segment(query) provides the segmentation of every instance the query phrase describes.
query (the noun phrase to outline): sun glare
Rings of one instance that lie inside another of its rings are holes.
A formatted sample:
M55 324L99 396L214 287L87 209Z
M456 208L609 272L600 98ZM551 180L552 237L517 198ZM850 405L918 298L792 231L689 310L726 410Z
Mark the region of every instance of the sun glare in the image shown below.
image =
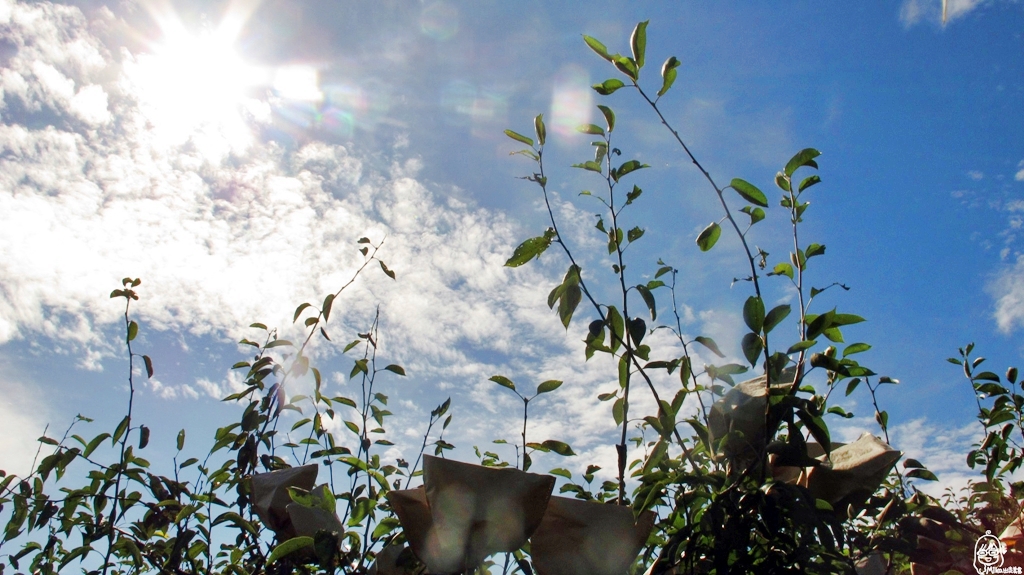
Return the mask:
M198 131L223 137L223 146L235 149L247 147L251 136L242 116L251 88L268 83L265 74L255 67L247 64L235 53L232 44L234 39L214 32L191 34L183 30L165 31L165 39L153 47L150 54L140 55L138 59L138 79L145 112L153 126L168 143L181 143Z
M232 0L218 27L197 32L188 29L168 4L154 0L144 3L161 29L161 37L125 67L140 98L140 108L159 143L172 146L191 142L206 159L216 162L230 152L243 152L254 140L254 123L270 122L272 108L287 118L287 109L293 105L318 108L325 100L317 67L303 64L292 64L278 67L256 66L245 61L234 49L246 21L260 0Z

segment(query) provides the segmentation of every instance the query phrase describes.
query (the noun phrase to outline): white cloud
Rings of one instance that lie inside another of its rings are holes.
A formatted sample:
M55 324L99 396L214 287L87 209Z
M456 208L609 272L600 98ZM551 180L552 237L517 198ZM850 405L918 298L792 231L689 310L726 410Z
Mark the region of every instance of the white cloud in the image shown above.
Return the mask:
M43 435L47 422L54 420L54 413L41 388L26 383L7 362L4 357L3 368L0 372L0 394L4 399L0 403L0 435L3 439L0 443L0 469L24 477L32 470L32 464L38 452L40 458L50 454L54 447L38 443L36 439ZM50 437L59 438L62 431L51 428L45 433Z
M1024 181L1024 159L1018 165L1019 168L1022 168L1015 174L1014 179L1017 181Z
M985 3L985 0L902 0L899 17L902 23L907 27L913 26L925 20L941 23L943 18L943 12L945 8L945 18L947 24L965 15Z
M1024 256L1018 256L1015 263L1005 267L995 275L994 279L989 283L988 290L995 300L995 318L1000 331L1006 334L1011 334L1017 327L1024 327Z

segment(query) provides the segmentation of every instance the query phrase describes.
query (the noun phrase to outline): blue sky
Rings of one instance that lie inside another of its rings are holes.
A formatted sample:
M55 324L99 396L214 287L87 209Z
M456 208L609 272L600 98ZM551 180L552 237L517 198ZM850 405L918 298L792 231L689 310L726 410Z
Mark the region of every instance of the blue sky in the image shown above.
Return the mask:
M634 23L648 19L648 86L658 89L657 68L669 54L680 58L679 79L662 104L666 114L718 182L741 177L769 192L774 174L799 148L817 147L823 184L813 189L803 237L829 248L813 269L813 285L841 282L852 290L821 295L819 307L863 315L869 322L846 329L847 340L872 343L862 362L903 382L883 392L896 446L933 467L945 485L963 484L965 451L979 436L969 386L945 359L972 340L998 371L1021 362L1024 321L1024 140L1024 11L1016 1L951 0L944 26L939 0L822 5L818 3L589 3L586 9L540 2L122 2L16 3L0 1L0 331L0 466L24 473L45 424L58 436L78 412L97 420L82 435L110 429L125 412L127 364L118 333L121 304L106 297L124 276L143 278L134 312L143 329L135 350L152 356L157 376L138 385L137 413L153 430L150 460L167 461L178 428L187 427L192 454L204 453L214 426L229 423L238 410L216 401L240 381L229 368L249 353L236 344L257 320L297 336L290 319L295 306L336 290L358 265L357 238L387 238L381 253L398 280L367 272L335 305L330 332L341 343L366 329L379 302L384 361L403 364L409 376L380 383L392 399L394 447L384 457L415 457L431 409L451 396L454 419L445 437L457 446L455 457L473 462L472 446L517 437L518 405L487 377L501 373L528 387L553 377L567 382L531 410L530 438L567 440L580 455L569 460L544 459L536 468L614 466L611 407L595 397L615 387L613 366L598 358L584 365L581 341L591 309L566 331L544 301L568 263L554 250L522 269L502 267L517 243L547 226L536 188L516 178L532 170L502 130L530 131L533 115L544 112L551 130L547 167L560 224L595 282L611 285L602 240L592 228L598 205L576 194L600 183L567 166L591 155L587 139L568 128L595 119L597 102L615 107L622 151L653 166L636 176L646 193L629 216L648 233L630 254L639 282L660 257L678 268L686 334L712 336L737 360L746 284L730 282L743 271L738 242L727 235L711 253L700 254L693 240L704 226L720 217L714 197L654 118L626 89L601 100L587 87L616 74L582 43L582 33L600 38L612 51L626 51ZM354 394L346 379L352 360L320 343L312 350L334 393ZM875 428L866 396L842 400L859 417L831 422L842 439ZM788 246L768 223L756 242L778 258ZM768 293L773 304L793 299L778 281ZM660 332L650 340L670 354L672 342ZM666 296L660 296L661 318L670 317Z

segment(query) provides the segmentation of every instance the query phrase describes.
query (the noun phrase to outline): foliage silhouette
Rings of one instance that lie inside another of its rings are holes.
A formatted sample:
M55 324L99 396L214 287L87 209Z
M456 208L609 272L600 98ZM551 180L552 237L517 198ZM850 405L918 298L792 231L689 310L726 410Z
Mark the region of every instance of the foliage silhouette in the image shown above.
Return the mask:
M566 329L582 315L591 314L583 349L586 362L598 354L611 358L618 389L597 398L609 403L618 432L616 480L592 486L598 466L589 464L579 484L566 468L549 471L564 480L559 490L582 500L629 507L636 518L653 511L656 525L632 567L634 573L854 572L856 563L879 557L893 573L908 570L911 560L925 569L954 568L968 558L975 539L986 531L999 531L1020 516L1021 483L1009 480L1024 461L1024 397L1014 391L1018 371L1012 367L1003 378L978 368L969 345L957 360L979 397L979 418L987 437L968 457L969 465L983 467L984 478L961 497L951 494L940 502L919 492L912 482L936 479L920 462L910 459L855 497L830 501L813 496L813 469L832 466L833 441L825 417L853 417L828 401L833 391L867 389L881 435L888 444L889 418L877 399L882 386L899 382L875 373L852 357L871 348L864 342L845 344L845 328L864 321L859 315L816 307L816 296L843 283L812 287L810 269L827 248L804 238L800 228L810 204L805 195L820 182L817 149L798 150L776 175L772 195L738 177L723 186L703 167L658 104L673 88L680 62L675 56L665 59L653 90L640 82L646 64L647 22L639 23L631 36L629 56L610 52L600 40L584 35L584 43L619 74L592 87L601 96L632 89L648 106L707 183L723 212L694 238L698 251L707 252L734 236L742 250L742 284L750 288L741 313L748 331L738 343L745 363L729 362L714 339L684 332L677 301L678 268L659 260L647 277L627 257L628 247L644 239L643 222L627 223L632 206L647 199L633 178L648 167L617 148L615 111L599 104L603 123L579 127L594 139L594 157L572 165L599 178L601 191L580 193L603 210L596 223L611 260L613 301L598 301L599 275L583 267L555 217L544 159L547 136L543 115L533 119L533 137L505 130L536 168L525 179L539 187L551 225L514 249L505 266L522 267L556 244L567 261L567 270L546 301ZM249 326L260 335L241 339L255 355L232 366L245 372L245 389L224 398L242 405L240 420L218 429L207 454L178 461L186 447L186 429L178 432L171 476L157 475L139 454L150 442L149 428L133 420L135 364L140 359L149 378L155 373L152 360L131 347L141 328L129 315L141 280L126 277L111 298L125 298L125 342L129 361L127 414L114 430L88 439L71 432L81 415L59 441L45 436L39 441L54 448L25 479L0 471L0 513L8 514L0 547L0 572L55 573L77 562L89 573L367 573L379 554L405 572L423 572L423 565L400 548L405 534L386 497L391 490L409 489L421 460L384 462L377 448L391 446L385 432L389 398L379 391L380 377L405 376L404 367L379 360L378 317L342 350L359 352L348 377L360 383L359 398L323 395L322 377L305 352L314 335L331 342L327 329L335 299L374 262L393 281L397 275L378 257L383 241L358 240L364 262L351 279L317 305L303 302L293 313L308 335L298 346L262 323ZM251 476L291 468L281 449L298 465L314 462L327 472L327 491L288 489L293 503L337 515L343 530L319 529L314 536L280 537L255 515ZM557 440L527 442L528 406L538 395L557 392L560 380L544 381L532 397L523 396L509 378L497 375L490 379L523 399L521 467L529 470L531 451L576 455L568 444ZM505 555L503 567L487 559L480 571L533 573L528 546ZM790 228L786 237L757 236L769 214L777 201ZM87 470L87 484L53 491L73 463ZM779 283L794 291L796 302L767 307L768 291ZM450 397L431 412L420 455L452 403ZM284 410L300 414L290 431L302 434L298 442L282 441L279 427ZM345 448L325 425L325 418L340 420L358 447ZM651 393L657 412L637 415L631 408L637 393ZM289 383L311 373L314 395L288 395ZM433 445L436 456L455 447L443 438L453 418L448 414ZM648 337L657 330L669 331L678 345L654 349ZM509 466L497 453L475 449L485 467ZM660 395L654 380L679 379L671 398ZM659 324L659 297L671 300L672 322ZM108 438L115 455L107 464L95 456ZM732 401L746 401L749 422L739 422ZM629 442L643 449L643 457L628 462ZM720 364L704 364L697 351L723 359ZM753 384L736 385L740 374L754 375ZM760 244L789 256L777 261ZM796 324L789 339L778 327Z

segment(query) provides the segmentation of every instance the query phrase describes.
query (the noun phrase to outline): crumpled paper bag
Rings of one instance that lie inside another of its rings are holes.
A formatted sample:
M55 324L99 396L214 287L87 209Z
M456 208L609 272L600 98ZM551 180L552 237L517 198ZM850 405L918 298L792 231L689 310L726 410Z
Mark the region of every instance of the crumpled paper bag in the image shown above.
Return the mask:
M377 555L374 562L367 571L367 575L407 575L408 571L400 565L400 557L404 551L410 549L407 546L398 544L390 544L381 550Z
M731 459L737 458L746 459L756 457L765 444L766 374L756 378L739 383L713 404L708 416L708 424L709 440L713 447L716 442L735 430L743 436L728 439L719 454ZM795 370L790 369L783 371L782 382L773 384L773 388L780 387L788 388L795 375Z
M655 522L655 513L644 511L637 522L630 507L552 496L540 525L530 538L533 566L538 575L624 575L648 539Z
M529 473L509 468L489 468L425 455L423 468L424 488L389 492L388 497L399 518L412 549L431 573L455 573L476 567L489 555L500 552L511 552L521 547L542 521L555 481L554 477Z
M254 510L263 523L275 532L280 540L284 541L296 536L287 508L292 502L287 487L295 487L311 490L315 483L319 465L311 464L303 466L269 472L251 476L250 481L252 496L252 502Z
M1010 550L1024 551L1024 510L1021 515L1016 519L1006 526L999 536L999 538Z
M831 465L824 459L823 465L809 468L801 481L815 498L824 500L841 509L850 504L859 505L878 488L892 468L903 454L869 433L865 432L855 441L832 450L830 457Z

